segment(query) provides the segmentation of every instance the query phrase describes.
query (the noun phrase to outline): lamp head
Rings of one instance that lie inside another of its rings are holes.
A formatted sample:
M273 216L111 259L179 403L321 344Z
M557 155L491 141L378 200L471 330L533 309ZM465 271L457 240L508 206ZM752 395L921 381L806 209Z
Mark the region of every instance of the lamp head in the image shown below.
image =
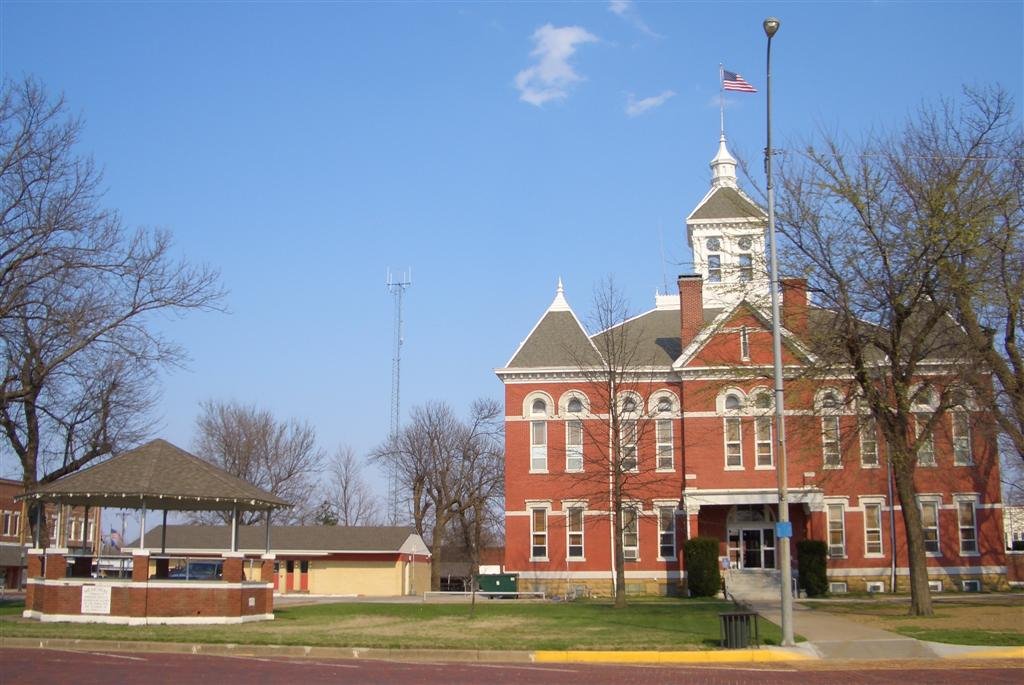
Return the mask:
M780 24L780 20L774 17L770 17L764 20L763 25L765 33L769 39L773 37L779 28Z

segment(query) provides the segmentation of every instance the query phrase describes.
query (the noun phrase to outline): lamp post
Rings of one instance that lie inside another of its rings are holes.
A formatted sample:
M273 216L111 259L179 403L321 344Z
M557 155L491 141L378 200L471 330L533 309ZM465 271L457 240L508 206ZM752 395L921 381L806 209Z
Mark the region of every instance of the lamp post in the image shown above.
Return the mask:
M767 39L766 82L767 104L767 136L765 152L765 169L767 181L768 225L770 253L770 288L772 315L773 359L777 458L778 510L776 533L781 575L781 610L782 646L794 646L794 635L792 621L793 600L790 540L792 536L792 527L789 520L786 451L781 343L781 320L779 306L779 287L774 208L774 185L772 171L771 112L771 42L780 25L778 18L770 17L762 22Z

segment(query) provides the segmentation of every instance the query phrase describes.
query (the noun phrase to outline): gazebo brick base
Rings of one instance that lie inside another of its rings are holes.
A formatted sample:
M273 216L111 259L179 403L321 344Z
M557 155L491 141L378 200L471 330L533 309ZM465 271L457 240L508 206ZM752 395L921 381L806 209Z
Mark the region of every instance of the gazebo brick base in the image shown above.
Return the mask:
M273 583L265 581L263 572L260 581L243 581L241 573L241 559L233 555L225 555L225 570L232 569L236 561L239 572L222 580L200 581L152 579L137 569L148 569L149 555L135 554L132 579L115 580L83 578L50 577L62 573L66 567L63 554L47 552L42 564L43 550L29 550L29 569L36 574L27 580L26 607L22 616L46 622L69 622L137 625L156 624L229 624L273 619ZM44 565L47 573L38 573Z

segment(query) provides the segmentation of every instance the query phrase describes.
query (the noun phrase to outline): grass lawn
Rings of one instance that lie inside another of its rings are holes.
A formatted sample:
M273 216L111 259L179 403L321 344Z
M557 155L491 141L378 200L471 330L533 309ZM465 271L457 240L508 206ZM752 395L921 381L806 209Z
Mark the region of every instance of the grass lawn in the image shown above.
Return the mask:
M934 616L928 617L913 617L908 615L909 598L904 600L882 599L851 602L808 602L807 606L816 610L839 614L846 618L921 640L955 644L990 646L1024 646L1024 597L1012 594L980 597L976 600L933 601Z
M334 603L277 608L274 621L226 626L113 626L97 624L44 623L20 618L21 604L0 606L0 634L6 637L41 637L124 640L389 648L477 649L486 650L678 650L718 648L719 644L719 612L735 610L733 604L715 600L685 599L633 600L626 609L616 610L607 602L583 601L570 603L497 601L477 604L473 618L468 604L396 604ZM764 644L778 644L780 637L778 627L759 619L760 636Z

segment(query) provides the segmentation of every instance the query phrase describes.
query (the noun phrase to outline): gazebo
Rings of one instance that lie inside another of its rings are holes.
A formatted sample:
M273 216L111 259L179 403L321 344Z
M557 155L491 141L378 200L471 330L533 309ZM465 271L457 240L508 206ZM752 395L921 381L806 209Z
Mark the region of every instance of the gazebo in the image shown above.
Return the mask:
M131 578L94 577L92 556L70 556L59 515L55 532L57 544L43 549L38 542L42 519L37 519L35 545L28 552L28 573L24 617L48 621L119 623L134 625L156 623L233 623L273 619L274 555L270 553L270 528L268 524L264 553L250 559L238 550L238 514L245 511L263 511L269 523L272 510L291 504L228 473L159 438L95 466L76 472L18 497L27 501L71 506L133 508L141 511L140 547L124 551L131 554ZM182 580L169 578L169 558L163 539L157 554L145 545L146 513L160 511L165 532L167 511L222 511L231 513L230 548L222 553L220 579ZM259 579L246 578L245 562L259 566Z

